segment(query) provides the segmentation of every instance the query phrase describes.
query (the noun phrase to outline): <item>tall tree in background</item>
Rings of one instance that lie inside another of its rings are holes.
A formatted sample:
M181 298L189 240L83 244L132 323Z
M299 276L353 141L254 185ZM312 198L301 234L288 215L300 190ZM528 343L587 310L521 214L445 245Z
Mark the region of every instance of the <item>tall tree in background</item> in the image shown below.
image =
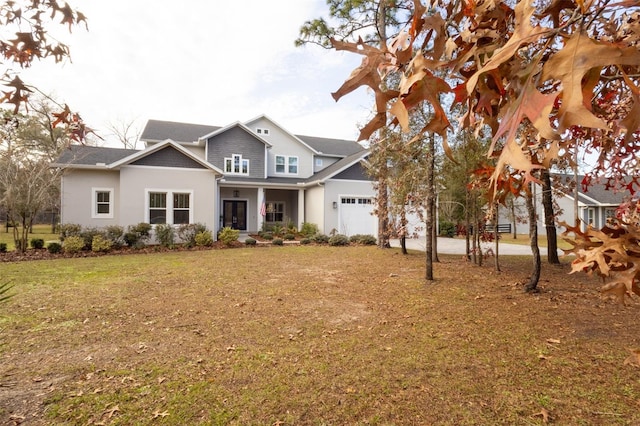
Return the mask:
M32 102L33 107L29 115L16 114L6 111L4 124L0 129L0 204L6 209L8 221L13 224L14 240L19 251L26 251L29 233L38 214L47 209L54 209L59 198L59 170L51 169L50 164L69 143L67 134L61 129L54 128L50 115L51 107L47 102L40 100L36 103Z
M321 17L307 22L300 28L300 37L295 41L298 47L309 43L318 45L324 48L331 48L331 40L336 39L348 42L364 39L368 43L384 48L389 38L397 36L399 29L406 25L411 16L407 13L411 5L410 1L381 0L377 1L348 0L327 0L330 23ZM372 151L378 158L375 165L370 170L376 180L375 187L377 195L376 200L376 214L378 218L378 248L389 248L390 231L389 214L389 191L388 184L389 172L387 162L384 158L388 152L387 146L392 136L388 130L380 127L378 135L370 134L371 138L369 142ZM397 85L397 79L389 81L379 82L386 86Z
M411 6L411 22L385 46L373 45L362 39L347 42L331 37L332 48L362 55L363 61L334 95L337 100L362 86L369 86L375 93L376 115L362 128L359 139L365 139L382 127L396 124L408 132L410 115L427 102L435 112L433 120L425 126L424 132L436 132L442 136L443 146L448 151L446 139L449 124L439 94L453 91L456 104L463 105L465 112L459 121L464 128L490 127L493 138L487 154L497 159L491 175L490 190L501 202L519 181L524 188L531 182L540 182L534 171L547 168L560 157L573 158L576 147L572 145L570 133L575 129L583 129L590 134L579 148L601 152L598 164L593 173L607 171L607 184L620 186L623 181L631 192L640 187L640 168L638 152L640 135L640 2L636 0L575 2L564 1L536 2L532 0L480 2L414 1ZM609 264L620 264L619 257L587 257L581 267L596 268L606 276ZM388 74L401 75L398 90L391 90L380 84ZM535 138L518 138L521 124L530 124L537 134ZM640 272L640 266L629 266L629 279L624 284L629 291L633 290L633 281ZM623 255L625 263L639 255L627 252ZM445 81L437 75L448 72L449 79ZM458 84L448 84L454 78ZM587 252L594 250L585 244Z

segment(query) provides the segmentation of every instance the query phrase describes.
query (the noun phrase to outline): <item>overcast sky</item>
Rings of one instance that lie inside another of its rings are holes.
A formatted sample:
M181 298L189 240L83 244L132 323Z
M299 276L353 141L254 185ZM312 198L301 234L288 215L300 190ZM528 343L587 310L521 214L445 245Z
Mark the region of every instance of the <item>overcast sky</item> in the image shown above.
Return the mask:
M294 134L351 139L356 139L359 126L365 123L371 109L371 102L366 91L361 89L336 103L331 96L360 62L360 58L352 54L325 50L315 46L293 47L300 27L306 20L327 15L325 0L260 0L226 1L193 0L177 2L173 0L126 0L90 1L72 0L70 4L88 16L89 32L78 26L71 35L65 30L58 37L70 46L72 60L56 65L52 60L35 63L31 69L22 72L22 78L80 113L85 122L108 141L107 145L118 146L106 128L108 123L134 123L140 131L148 119L156 119L223 126L265 114Z

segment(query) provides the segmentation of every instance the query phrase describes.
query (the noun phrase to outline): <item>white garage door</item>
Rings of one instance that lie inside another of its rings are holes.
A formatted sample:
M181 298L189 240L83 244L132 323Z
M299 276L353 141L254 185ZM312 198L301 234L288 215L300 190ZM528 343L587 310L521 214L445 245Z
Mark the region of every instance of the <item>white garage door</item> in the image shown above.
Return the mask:
M339 218L340 216L339 229L339 233L349 236L357 234L369 234L375 236L377 235L377 216L373 215L374 207L374 203L373 198L368 197L346 196L341 196Z

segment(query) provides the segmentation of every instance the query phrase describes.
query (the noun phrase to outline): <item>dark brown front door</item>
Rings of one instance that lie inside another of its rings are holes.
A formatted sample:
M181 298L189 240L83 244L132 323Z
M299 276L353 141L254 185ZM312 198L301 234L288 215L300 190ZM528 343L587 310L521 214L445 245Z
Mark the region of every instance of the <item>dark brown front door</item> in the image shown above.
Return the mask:
M229 227L233 229L246 230L246 209L247 201L225 200L223 202L223 227Z

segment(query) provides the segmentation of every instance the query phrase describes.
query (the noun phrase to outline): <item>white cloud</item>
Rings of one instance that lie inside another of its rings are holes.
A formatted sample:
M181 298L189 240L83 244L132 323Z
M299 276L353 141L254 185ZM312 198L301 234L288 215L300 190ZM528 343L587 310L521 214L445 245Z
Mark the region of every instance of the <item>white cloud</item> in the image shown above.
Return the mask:
M41 62L23 74L23 79L80 112L86 122L104 135L107 123L136 120L140 129L149 118L219 125L246 120L264 113L294 133L350 139L357 137L357 127L369 114L371 102L363 89L337 103L330 97L361 59L346 53L325 50L316 46L294 47L300 26L307 20L326 14L325 0L270 1L216 2L201 0L178 2L166 0L112 0L108 2L76 2L71 3L88 17L89 32L76 27L72 34L60 33L60 38L71 46L72 63L56 64Z

